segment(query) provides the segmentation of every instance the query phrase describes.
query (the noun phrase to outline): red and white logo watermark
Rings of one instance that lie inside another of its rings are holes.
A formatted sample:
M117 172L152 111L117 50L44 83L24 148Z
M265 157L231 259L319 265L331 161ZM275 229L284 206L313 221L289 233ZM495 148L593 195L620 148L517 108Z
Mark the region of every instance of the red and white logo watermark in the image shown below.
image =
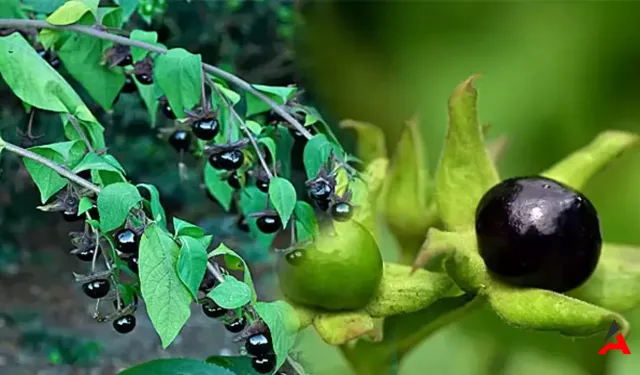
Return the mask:
M622 333L619 334L620 328L615 320L614 320L606 336L605 341L607 341L615 335L615 342L608 342L599 350L598 354L603 355L610 351L615 350L619 350L625 355L631 354L625 339Z

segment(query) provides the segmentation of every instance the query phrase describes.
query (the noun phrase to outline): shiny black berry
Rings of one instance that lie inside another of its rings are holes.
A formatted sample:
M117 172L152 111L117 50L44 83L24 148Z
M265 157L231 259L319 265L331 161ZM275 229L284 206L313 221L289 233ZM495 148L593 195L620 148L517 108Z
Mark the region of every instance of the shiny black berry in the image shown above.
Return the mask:
M139 249L139 245L140 237L131 229L126 228L118 231L115 235L114 242L115 240L116 249L123 253L129 254L133 254L137 253Z
M328 201L335 190L332 187L327 181L323 180L319 180L311 183L309 187L309 193L312 199L319 201Z
M239 150L229 150L212 154L209 159L211 166L216 169L231 170L235 170L239 168L243 165L244 161L244 157L243 153Z
M113 321L113 326L115 330L119 333L124 334L131 332L136 327L136 321L135 316L131 315L125 315Z
M353 208L351 204L347 202L339 202L331 207L331 217L335 220L340 222L344 222L350 220L353 215Z
M275 369L276 363L276 355L272 354L261 356L252 358L252 366L255 371L259 373L264 374L271 373Z
M77 213L75 212L71 212L66 211L62 212L63 219L68 222L75 222L81 220L83 217L83 215L77 215Z
M225 324L225 328L230 332L234 333L238 333L242 331L246 326L246 320L244 317L240 317L231 322L227 324Z
M482 198L476 210L476 232L479 250L489 271L506 282L513 285L551 290L562 293L574 289L584 283L594 271L600 256L602 240L598 215L592 203L583 195L570 187L551 179L540 177L520 177L506 180L491 188Z
M237 171L235 171L231 173L227 179L227 184L234 189L238 189L242 188L242 184L240 180L240 178Z
M107 280L100 279L94 280L83 284L82 288L85 294L89 297L93 299L97 299L105 297L108 293L110 289L110 284Z
M125 82L121 90L122 93L133 93L137 91L137 87L133 79L130 75L126 75L125 78Z
M153 78L151 74L144 73L140 73L135 75L138 82L144 85L149 85L153 83Z
M182 130L177 130L170 136L169 141L170 145L178 152L185 152L189 150L191 141L191 135L188 131Z
M168 102L164 102L162 103L161 104L161 109L163 113L168 119L175 120L177 117L171 107Z
M82 261L88 262L93 260L95 252L95 248L91 248L76 254L77 258ZM98 253L96 257L99 255L100 251L98 248Z
M257 179L255 182L257 188L261 191L265 193L268 193L269 187L269 180Z
M139 270L139 259L137 255L130 256L132 257L127 258L127 265L130 270L136 274L138 274Z
M261 232L269 234L274 233L281 229L282 223L278 215L265 215L259 217L256 222L257 227Z
M220 318L226 314L228 310L224 309L219 306L214 302L210 300L202 304L202 309L205 315L211 318Z
M195 136L200 139L208 141L214 139L219 132L219 127L218 123L216 119L204 119L197 121L192 124L192 130Z
M133 60L131 55L129 54L128 54L116 65L122 67L128 66L133 64Z
M298 249L291 251L285 255L285 258L288 263L295 266L296 265L300 265L303 261L305 257L305 253L304 250Z
M252 356L259 356L271 353L273 350L272 341L269 333L268 332L262 333L255 334L251 336L246 340L245 344L245 348L248 354Z

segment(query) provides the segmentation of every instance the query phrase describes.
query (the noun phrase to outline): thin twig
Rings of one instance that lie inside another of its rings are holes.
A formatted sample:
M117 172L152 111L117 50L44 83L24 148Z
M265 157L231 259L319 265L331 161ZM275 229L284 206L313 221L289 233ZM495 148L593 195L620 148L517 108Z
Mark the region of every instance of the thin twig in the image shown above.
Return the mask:
M48 159L23 148L10 143L5 142L4 147L5 150L35 161L53 170L60 175L77 184L96 193L100 193L101 189L96 185L78 176L69 170Z
M25 28L39 28L59 30L69 30L102 39L111 41L118 44L126 45L140 48L160 54L165 54L168 50L160 46L112 34L98 29L94 27L77 25L59 26L50 24L45 21L21 19L0 19L0 27ZM236 76L212 65L203 63L202 66L205 71L227 81L233 85L247 91L258 98L265 103L289 123L305 137L308 139L312 138L312 134L299 122L278 104L271 99L254 88L251 84Z
M209 109L209 106L206 97L206 74L204 70L201 70L201 76L202 74L201 81L201 104L202 110L203 112Z
M82 129L79 122L78 121L75 117L69 114L67 116L68 119L87 147L88 151L92 153L96 153L92 146Z
M224 278L222 274L219 269L216 268L211 262L207 262L207 268L212 275L220 282L224 282Z
M229 109L230 113L235 117L238 122L240 127L249 139L256 152L260 162L269 180L273 179L274 176L264 158L262 154L255 138L242 119L221 91L217 87L213 81L208 77L206 76L207 82L222 100Z

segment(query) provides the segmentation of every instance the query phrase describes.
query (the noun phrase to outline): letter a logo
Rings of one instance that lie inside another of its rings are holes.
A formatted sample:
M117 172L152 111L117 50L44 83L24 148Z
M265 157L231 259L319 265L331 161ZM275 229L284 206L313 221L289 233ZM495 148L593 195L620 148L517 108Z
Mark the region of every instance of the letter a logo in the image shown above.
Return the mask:
M606 343L604 347L599 350L598 354L602 355L606 353L611 350L620 350L623 354L628 355L626 354L631 354L623 335L619 332L615 337L615 343ZM614 320L606 336L605 341L609 340L612 336L618 332L620 328L615 320Z

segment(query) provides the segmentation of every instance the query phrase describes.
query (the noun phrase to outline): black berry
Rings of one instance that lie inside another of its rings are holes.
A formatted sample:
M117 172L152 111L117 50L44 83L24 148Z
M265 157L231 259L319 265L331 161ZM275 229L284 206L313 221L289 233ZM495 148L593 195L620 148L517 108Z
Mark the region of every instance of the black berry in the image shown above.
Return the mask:
M264 233L270 234L276 232L281 229L282 223L278 215L265 215L258 218L256 222L258 229Z
M133 60L131 55L129 54L128 54L116 65L122 67L128 66L133 64Z
M234 189L238 189L242 188L242 184L240 180L240 178L237 171L235 171L231 173L227 179L227 183ZM245 180L246 182L246 177Z
M145 73L140 73L135 75L138 82L144 85L149 85L153 83L153 79L151 74Z
M64 211L63 213L62 211L63 218L65 221L70 222L75 222L80 220L84 217L77 215L77 213L75 212Z
M93 260L95 252L95 248L91 248L76 254L77 258L82 261L88 262ZM99 250L98 249L98 254L95 256L99 255Z
M327 199L323 199L321 200L314 200L314 202L318 208L322 209L321 210L326 212L329 208L331 205L331 200Z
M229 150L212 154L209 159L210 165L216 169L235 170L239 168L243 165L244 161L244 156L241 150Z
M335 220L340 222L344 222L350 220L353 215L353 208L351 204L347 202L339 202L331 207L331 217Z
M131 229L126 228L122 229L115 234L115 241L116 249L123 253L130 254L134 254L138 252L139 248L139 243L140 239L138 235Z
M127 265L130 270L136 274L138 274L139 270L139 259L137 255L132 255L134 256L130 256L127 260Z
M172 120L175 120L177 117L168 102L169 101L164 101L166 102L161 103L161 109L164 115L168 118Z
M286 258L287 262L293 265L297 265L301 264L305 257L305 255L304 250L297 249L290 252L285 255L285 260Z
M132 93L136 92L137 88L137 87L133 79L130 75L126 75L124 84L121 90L122 93Z
M94 280L83 284L82 288L85 294L89 297L93 299L97 299L105 297L108 293L110 289L110 285L108 281L103 279Z
M319 201L325 201L329 200L332 195L334 191L333 187L327 181L323 180L318 180L313 182L312 182L309 188L309 193L312 199Z
M189 150L191 141L191 135L188 131L182 130L177 130L170 136L169 141L170 145L178 152L185 152Z
M211 318L216 318L214 319L220 318L226 314L228 310L222 308L212 301L206 301L202 306L203 311L205 315Z
M245 344L245 348L248 354L252 356L259 356L271 353L273 349L271 338L269 333L268 332L262 333L255 334L251 336L246 340Z
M238 333L245 329L246 324L246 320L244 317L240 317L231 322L227 324L225 324L225 328L230 332L234 333Z
M252 366L256 372L263 374L271 373L275 369L276 363L276 358L274 354L270 354L266 355L252 358Z
M136 327L136 321L135 316L131 315L125 315L113 321L113 326L115 330L119 333L124 334L131 332Z
M216 119L204 119L197 121L192 124L192 130L195 136L200 139L208 141L214 139L219 132L219 127L218 123Z
M570 187L551 179L540 177L523 177L505 180L493 187L482 197L476 211L476 231L479 250L489 271L506 282L516 286L546 289L561 293L574 289L584 283L591 275L595 269L599 259L602 241L598 215L592 203L583 195Z
M255 182L258 189L263 192L266 193L268 193L269 187L269 180L257 179Z
M217 281L215 277L210 273L206 272L203 278L199 287L199 290L204 291L202 292L208 293L215 286Z

